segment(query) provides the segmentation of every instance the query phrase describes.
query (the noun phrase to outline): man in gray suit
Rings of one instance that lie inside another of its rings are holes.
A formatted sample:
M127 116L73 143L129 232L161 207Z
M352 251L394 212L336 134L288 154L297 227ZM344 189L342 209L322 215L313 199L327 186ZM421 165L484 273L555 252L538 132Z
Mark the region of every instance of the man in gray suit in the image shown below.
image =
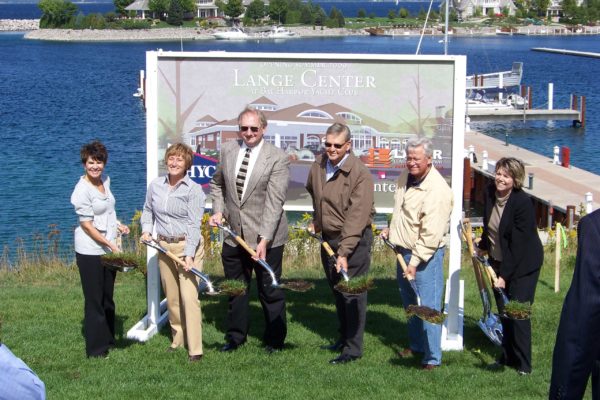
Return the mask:
M247 288L245 295L229 298L227 322L226 342L221 351L234 351L246 341L249 328L249 290L253 269L256 274L259 297L265 317L265 329L263 340L267 352L272 353L282 349L287 332L285 300L283 290L271 287L271 279L268 273L256 263L256 259L264 259L272 268L278 279L281 275L284 245L288 236L287 220L283 208L288 186L289 170L289 160L282 150L262 139L267 125L266 117L261 111L247 107L238 116L239 140L226 142L222 146L220 163L210 183L210 194L212 198L213 215L209 218L209 225L216 226L225 218L232 228L252 247L256 249L257 256L255 260L231 238L227 238L223 245L222 255L225 277L229 279L239 279L246 282Z

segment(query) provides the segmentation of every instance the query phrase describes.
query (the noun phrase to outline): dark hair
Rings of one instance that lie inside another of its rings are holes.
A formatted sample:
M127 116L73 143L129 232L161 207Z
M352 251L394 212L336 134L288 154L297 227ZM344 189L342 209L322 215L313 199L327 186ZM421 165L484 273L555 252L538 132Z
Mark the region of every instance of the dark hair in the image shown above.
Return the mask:
M90 159L101 162L106 164L108 159L108 153L106 148L100 141L96 140L82 146L80 152L82 164L86 163L88 159Z
M522 161L516 158L512 157L504 157L497 161L495 167L495 173L500 169L504 169L507 173L513 180L513 184L514 188L518 190L522 188L525 178L525 169L524 165Z

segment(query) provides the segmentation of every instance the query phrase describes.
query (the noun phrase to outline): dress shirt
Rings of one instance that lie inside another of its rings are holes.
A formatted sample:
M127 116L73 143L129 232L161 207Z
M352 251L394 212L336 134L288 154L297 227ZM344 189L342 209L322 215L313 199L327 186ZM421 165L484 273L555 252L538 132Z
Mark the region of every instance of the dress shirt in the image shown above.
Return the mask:
M244 197L254 166L255 165L264 142L264 137L257 145L251 148L248 166L242 194L242 198ZM238 154L236 162L235 175L236 176L238 175L245 153L248 147L243 141Z
M329 159L327 159L326 166L326 181L328 181L334 176L336 171L340 169L345 161L348 157L348 153L346 153L342 159L335 165L332 164Z
M205 195L200 185L192 181L187 174L174 187L170 187L168 175L159 177L152 181L148 188L141 220L142 231L151 233L156 223L156 234L173 237L186 236L185 256L194 257L196 250L201 238L201 223L204 211Z
M6 345L0 343L0 399L5 400L43 400L46 398L45 385L33 371L19 358L14 355Z
M117 221L115 209L115 199L110 189L110 177L102 177L105 193L101 192L82 176L76 185L71 196L71 201L79 218L79 222L88 221L92 221L94 227L110 242L114 242L117 232ZM80 254L87 255L102 255L111 250L101 245L89 236L80 225L75 229L74 236L75 251Z
M424 179L412 186L408 184L409 175L408 170L404 170L398 179L389 237L392 243L412 252L409 264L416 267L422 262L426 262L432 257L436 250L444 245L444 238L449 228L449 220L453 203L453 194L446 181L433 165Z

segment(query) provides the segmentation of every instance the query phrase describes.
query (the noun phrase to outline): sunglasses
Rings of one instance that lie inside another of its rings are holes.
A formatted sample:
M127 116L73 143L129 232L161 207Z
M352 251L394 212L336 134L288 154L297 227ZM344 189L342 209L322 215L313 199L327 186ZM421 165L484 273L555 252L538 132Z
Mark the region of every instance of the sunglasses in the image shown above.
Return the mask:
M341 149L347 142L342 143L344 144L337 144L326 142L324 144L326 148L335 147L337 149Z
M255 133L259 131L260 128L255 126L240 126L239 129L242 133L243 132L250 130Z

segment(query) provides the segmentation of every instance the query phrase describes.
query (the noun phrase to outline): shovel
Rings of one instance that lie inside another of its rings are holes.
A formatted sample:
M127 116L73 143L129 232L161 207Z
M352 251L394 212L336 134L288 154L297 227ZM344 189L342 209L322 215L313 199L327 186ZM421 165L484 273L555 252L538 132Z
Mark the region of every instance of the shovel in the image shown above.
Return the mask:
M314 285L305 281L290 281L283 283L278 282L276 277L272 269L266 261L267 260L259 259L256 262L266 270L271 279L271 288L288 289L293 291L302 292L312 289ZM236 233L228 226L221 224L217 224L217 227L227 233L253 257L256 257L256 252Z
M478 257L478 259L485 268L488 276L494 286L494 289L500 294L503 304L501 308L504 310L504 316L508 318L519 320L528 319L531 314L531 306L529 302L525 303L512 300L509 300L504 290L496 286L498 278L494 270L486 257Z
M406 277L415 294L417 301L417 305L408 305L407 310L408 314L413 314L427 322L437 324L441 324L444 320L444 316L441 312L429 307L421 305L421 298L414 277ZM403 257L396 249L396 248L386 237L383 240L385 244L393 250L404 273L407 271L407 266Z
M471 233L471 226L469 220L462 222L462 233L468 247L469 252L471 256L474 271L483 307L483 316L477 322L477 324L484 333L491 341L494 345L501 346L503 334L502 325L498 315L491 312L491 308L490 295L485 280L483 279L481 265L479 260L475 254Z
M319 235L314 232L309 230L310 229L305 229L308 234L312 237L318 240L321 244L321 245L328 255L332 266L333 268L337 262L334 251L328 243ZM347 273L344 269L340 269L340 273L342 276L345 282L349 282L349 277ZM301 227L296 229L302 229Z
M205 293L208 295L216 295L220 294L220 291L216 290L212 282L207 275L192 267L191 271L193 274L200 278L200 282L198 286L198 291L201 293ZM144 244L157 250L166 255L171 259L181 266L185 267L186 265L181 259L165 248L153 239L149 241L143 240L139 240Z

